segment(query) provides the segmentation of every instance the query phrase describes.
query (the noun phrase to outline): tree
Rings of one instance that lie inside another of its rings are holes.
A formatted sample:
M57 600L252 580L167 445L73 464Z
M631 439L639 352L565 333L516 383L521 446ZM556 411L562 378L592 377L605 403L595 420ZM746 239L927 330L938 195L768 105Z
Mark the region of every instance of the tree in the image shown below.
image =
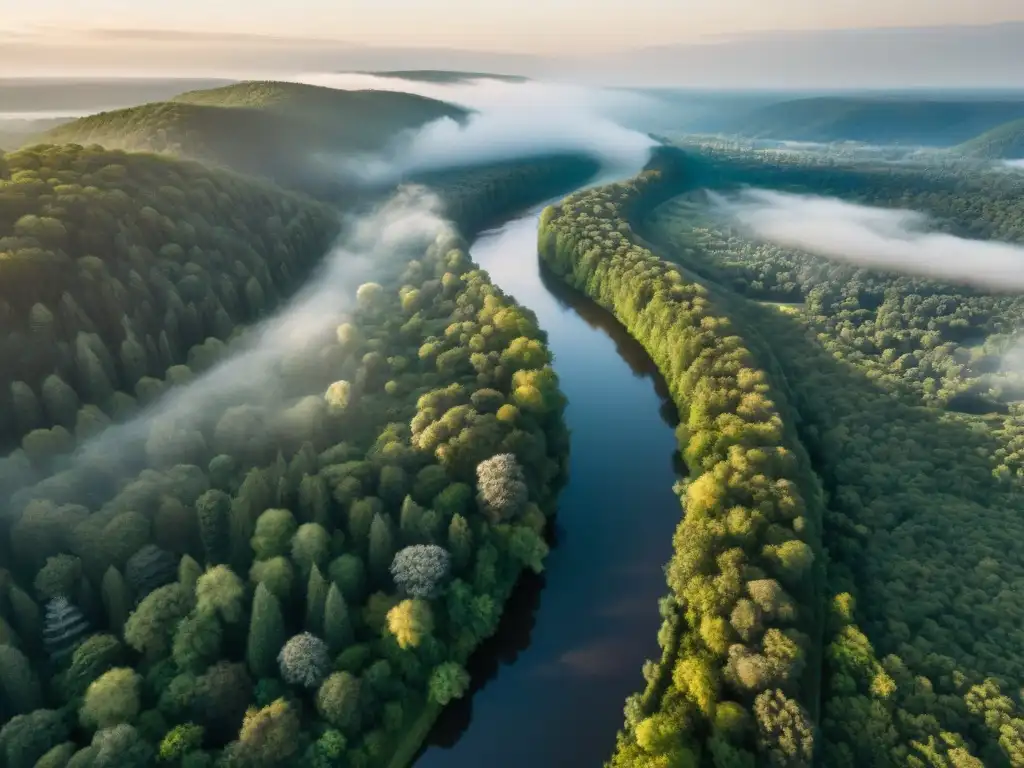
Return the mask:
M91 747L94 752L90 768L146 768L151 765L155 756L153 748L132 725L123 723L99 731L94 735Z
M114 566L110 566L105 572L101 585L101 596L111 628L116 632L120 633L126 622L131 611L132 603L128 587L121 573Z
M352 625L345 599L336 584L331 584L326 596L323 614L324 618L323 625L324 636L332 654L337 654L353 642L354 636Z
M291 541L296 531L296 520L290 511L285 509L267 509L257 519L255 532L251 540L253 550L258 561L289 554Z
M161 741L158 751L158 757L165 762L179 762L188 754L201 749L204 732L204 727L192 723L184 723L176 726L166 733Z
M294 579L294 570L290 562L285 557L277 556L270 559L254 562L250 570L249 577L251 582L255 584L263 584L275 594L280 600L289 600L291 595Z
M90 684L105 672L119 665L124 660L124 648L117 638L108 634L95 634L84 640L73 652L71 663L63 678L63 687L65 698L71 700L83 695Z
M460 665L454 662L447 662L436 667L431 673L428 690L431 700L442 706L447 705L452 700L461 698L468 689L470 681L469 673Z
M325 567L329 558L331 538L326 529L318 523L306 523L298 527L291 543L291 553L292 559L299 567L303 575L309 574L313 566Z
M345 733L354 733L358 728L360 716L360 701L361 685L359 680L348 672L334 672L323 682L318 691L316 699L317 712L329 723Z
M317 688L330 671L330 659L326 642L309 633L302 633L289 639L279 653L278 660L281 676L287 683L308 688Z
M275 595L264 584L258 584L255 591L248 635L246 658L250 669L256 678L268 678L273 676L276 670L276 661L285 641L285 630L280 605Z
M196 502L196 510L199 526L200 537L207 562L213 564L223 563L228 560L230 549L230 526L231 498L221 490L212 489L203 493Z
M406 593L414 597L429 599L435 597L440 593L450 574L451 560L449 553L441 547L434 545L413 545L400 550L395 556L391 566L391 573L397 586Z
M200 672L220 656L222 644L222 627L215 614L198 610L181 620L175 631L172 648L172 657L178 668L185 671Z
M28 659L20 650L9 645L0 645L0 690L4 694L0 702L0 714L9 717L18 714L27 713L40 707L42 703L42 695L39 683Z
M394 635L400 647L404 649L418 646L433 630L434 626L433 614L428 603L418 599L406 599L394 606L387 614L387 626L390 633Z
M108 728L120 723L130 723L137 717L140 710L140 690L143 679L132 668L121 667L108 670L90 684L86 691L79 713L80 720L84 726L97 729Z
M473 550L473 541L472 532L466 519L460 514L455 514L450 521L448 532L448 548L452 557L452 564L455 571L460 572L467 568L471 561Z
M196 608L198 612L211 614L228 624L237 624L245 618L245 605L246 591L243 581L226 565L218 565L208 569L197 581L195 586Z
M189 554L183 555L178 567L178 581L187 592L194 594L199 579L203 573L202 566L193 558Z
M360 558L354 555L346 553L333 560L329 567L329 575L332 582L338 586L347 601L354 604L361 604L365 596L366 586L365 566Z
M298 713L285 699L279 698L267 706L260 709L251 709L246 713L239 735L239 740L233 747L231 757L241 761L241 765L267 765L272 766L289 764L299 747L300 723Z
M311 569L307 585L306 600L305 629L314 634L323 634L323 628L325 604L330 586L315 563Z
M809 717L798 702L788 698L780 689L762 691L755 699L754 712L758 730L758 751L776 768L794 768L811 765L814 752L813 727Z
M0 731L0 760L8 768L33 768L46 753L68 738L69 730L61 712L44 709L36 709L30 713L17 715L6 722Z
M34 585L36 593L40 600L47 601L59 596L71 597L77 594L82 574L81 559L64 553L47 558L44 566L36 575Z
M528 490L522 470L513 454L499 454L480 463L477 467L478 503L482 513L495 523L510 520L524 510L529 500Z
M339 415L345 412L351 401L351 383L342 379L331 384L327 389L324 396L330 414Z
M141 600L155 589L175 581L177 574L178 561L176 557L169 552L151 544L147 544L134 553L128 560L125 567L125 579L132 589L137 600Z
M378 584L383 583L387 580L390 566L395 554L392 534L387 520L382 514L376 514L371 525L369 535L368 563L372 577Z
M225 661L220 661L208 668L205 673L196 680L192 694L192 708L199 720L207 726L212 737L219 740L230 734L236 733L247 707L251 701L253 685L244 665Z
M192 607L192 598L179 583L175 582L154 590L138 605L125 624L124 637L127 644L152 660L166 655L170 649L171 639L179 621L189 613Z
M47 603L42 640L48 654L56 661L60 661L71 654L91 628L89 623L80 609L73 605L65 597L56 597Z

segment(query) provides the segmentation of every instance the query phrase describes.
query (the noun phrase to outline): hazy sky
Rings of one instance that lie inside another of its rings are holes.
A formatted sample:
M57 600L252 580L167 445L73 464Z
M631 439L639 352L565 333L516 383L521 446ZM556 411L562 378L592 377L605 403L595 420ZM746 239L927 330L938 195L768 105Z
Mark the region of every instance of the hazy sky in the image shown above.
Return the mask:
M14 34L7 39L67 38L61 30L132 29L246 33L337 39L367 45L436 46L546 54L587 53L620 48L696 41L707 36L732 35L763 31L993 23L1024 19L1023 0L733 0L459 0L177 0L173 3L141 3L136 0L35 0L7 3L0 18L0 31Z

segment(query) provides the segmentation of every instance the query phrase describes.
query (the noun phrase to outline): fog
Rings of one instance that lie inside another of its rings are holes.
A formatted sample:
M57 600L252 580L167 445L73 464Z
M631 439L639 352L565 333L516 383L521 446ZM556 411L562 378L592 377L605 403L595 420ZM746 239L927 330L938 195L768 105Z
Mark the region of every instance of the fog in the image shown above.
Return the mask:
M618 121L640 110L654 111L662 107L655 100L641 94L558 83L533 81L517 82L481 79L445 84L359 74L308 74L289 79L299 82L348 90L366 89L409 92L458 105L474 111L463 124L446 117L400 138L390 152L378 156L319 158L342 172L370 182L391 182L417 172L560 152L583 151L598 157L606 167L628 175L642 168L656 142L646 134L623 127Z
M1005 161L1005 166L1014 170L1019 170L1024 171L1024 159L1020 159L1016 160L1009 160Z
M306 284L283 308L252 328L230 346L226 358L187 384L171 389L157 403L126 423L112 426L80 446L62 473L53 478L63 487L95 484L85 476L114 479L138 472L154 449L153 439L163 443L188 440L196 430L208 437L227 410L243 404L265 419L260 430L269 437L294 406L307 408L307 417L316 418L313 400L324 406L323 393L334 377L320 382L314 373L324 348L336 340L336 327L350 318L356 304L356 291L362 283L396 270L420 254L438 237L454 233L451 224L442 218L442 202L428 190L410 185L403 187L369 215L344 222L344 233ZM47 496L47 482L20 495L22 502L36 495ZM295 392L296 381L302 391Z
M871 207L831 198L793 194L761 189L748 189L728 198L711 192L709 196L713 209L730 217L752 237L829 258L853 263L872 268L898 271L971 285L996 291L1019 291L1024 289L1024 247L1004 242L972 240L934 231L928 217L916 211Z

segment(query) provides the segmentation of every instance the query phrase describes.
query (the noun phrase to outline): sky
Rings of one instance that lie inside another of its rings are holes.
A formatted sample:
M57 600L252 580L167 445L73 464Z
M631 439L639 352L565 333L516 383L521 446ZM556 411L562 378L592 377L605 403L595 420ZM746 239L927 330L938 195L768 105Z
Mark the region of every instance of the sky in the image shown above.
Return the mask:
M91 0L82 3L65 0L34 0L24 3L10 3L0 17L0 30L27 39L89 38L82 32L94 29L199 31L207 33L240 33L336 39L363 45L442 47L549 55L583 55L633 47L682 43L768 31L979 24L1024 20L1024 4L1019 0L755 0L529 0L523 3L504 0L241 0L177 0L173 3L140 3L135 0Z
M1024 88L1024 0L515 0L176 0L172 3L141 3L136 0L0 0L0 78L46 75L104 76L122 75L272 78L307 72L400 69L451 69L495 72L614 85L670 85L743 88L975 87L979 85Z

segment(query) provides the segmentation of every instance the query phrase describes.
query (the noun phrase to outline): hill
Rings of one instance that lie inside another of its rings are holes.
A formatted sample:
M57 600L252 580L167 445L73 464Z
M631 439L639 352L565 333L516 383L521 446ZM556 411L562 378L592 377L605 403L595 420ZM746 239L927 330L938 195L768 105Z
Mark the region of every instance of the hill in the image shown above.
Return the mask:
M336 215L324 205L255 180L170 158L74 146L41 146L0 157L0 317L3 329L0 383L0 433L5 443L38 428L60 425L75 430L76 413L50 406L48 378L56 375L78 392L73 401L98 407L112 416L139 392L141 378L163 378L167 369L194 357L189 351L209 338L226 339L235 325L255 319L280 296L291 294L307 268L319 260L337 231Z
M473 72L446 70L391 70L389 71L369 71L360 73L381 77L446 84L462 83L472 80L484 79L518 83L527 82L529 78L523 76L478 72Z
M1024 118L1003 124L953 148L953 152L969 157L980 159L1003 160L1018 159L1024 157Z
M824 96L783 101L759 107L721 122L716 130L757 138L826 142L847 140L879 144L899 144L946 146L957 144L1008 121L1024 118L1024 99L920 98L911 95L850 97Z
M464 119L468 111L453 105L412 94L381 91L348 91L291 83L269 82L246 82L208 90L194 91L179 95L172 100L92 115L60 126L43 135L45 142L98 144L111 148L172 154L272 179L288 186L315 187L334 181L324 173L316 155L379 150L403 132L442 117Z

